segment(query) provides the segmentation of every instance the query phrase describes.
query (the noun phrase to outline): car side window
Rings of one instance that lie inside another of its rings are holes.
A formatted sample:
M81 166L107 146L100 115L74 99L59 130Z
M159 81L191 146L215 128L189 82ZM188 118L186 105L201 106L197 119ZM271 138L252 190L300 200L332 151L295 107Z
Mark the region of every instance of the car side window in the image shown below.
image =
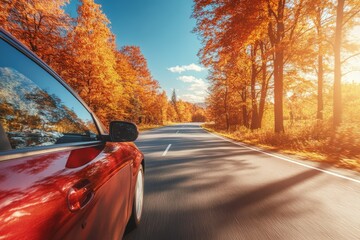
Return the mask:
M50 145L62 143L89 141L97 140L98 132L92 116L84 106L59 82L54 77L33 61L6 42L0 38L0 124L1 132L6 135L0 137L3 141L7 137L9 144L1 143L4 146L8 145L10 149L0 148L0 151Z

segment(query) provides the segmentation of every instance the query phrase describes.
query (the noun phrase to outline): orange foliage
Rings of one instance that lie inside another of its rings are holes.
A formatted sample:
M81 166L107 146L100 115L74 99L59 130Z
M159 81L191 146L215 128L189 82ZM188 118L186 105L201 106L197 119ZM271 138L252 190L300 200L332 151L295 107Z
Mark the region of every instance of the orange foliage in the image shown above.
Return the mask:
M63 9L63 6L69 2L68 0L40 1L6 0L1 2L0 7L0 26L11 32L14 36L24 43L34 52L38 55L45 61L56 69L57 63L61 61L64 53L64 49L67 42L66 37L63 33L70 29L70 18Z
M210 68L210 93L207 99L209 114L215 123L228 131L241 126L254 130L262 127L262 119L265 114L272 116L271 122L276 133L285 132L284 120L290 119L309 117L326 120L331 118L338 122L342 119L340 110L334 112L332 116L328 116L329 106L336 109L345 107L341 102L341 65L347 60L339 61L339 49L344 46L334 36L338 37L346 34L338 27L344 25L349 29L354 26L356 15L360 10L360 5L358 1L349 1L344 8L344 16L339 16L339 10L342 6L331 1L309 0L298 1L292 0L259 0L255 1L217 0L206 1L200 0L195 0L193 16L198 22L194 30L202 38L202 47L199 52L202 63ZM346 52L345 46L342 50L344 56L358 55L353 46L349 50L354 52ZM335 70L335 84L331 90L329 72ZM337 56L334 65L334 53L331 46L335 46ZM338 23L334 23L337 17ZM341 0L336 3L345 2Z
M181 112L175 112L173 105L169 102L166 93L162 91L158 83L152 76L148 68L146 60L138 46L125 46L118 50L115 41L115 37L110 28L110 22L102 11L100 5L91 0L80 0L77 19L73 19L65 12L63 8L70 0L59 0L49 1L35 0L31 1L23 0L4 0L0 5L0 24L38 55L57 72L73 87L90 107L105 124L117 119L122 119L145 125L160 125L176 121L191 121L192 116L195 112L193 104L179 101L178 105Z
M355 0L344 1L316 0L259 0L255 1L219 0L195 0L193 17L198 21L194 31L201 37L202 47L198 53L203 64L209 67L210 93L207 99L209 118L214 122L213 129L241 141L294 151L318 154L330 161L341 162L348 158L355 159L359 168L360 151L359 140L359 86L354 82L350 84L341 82L346 70L354 66L346 66L348 60L359 55L359 43L349 43L351 31L359 22L360 2Z

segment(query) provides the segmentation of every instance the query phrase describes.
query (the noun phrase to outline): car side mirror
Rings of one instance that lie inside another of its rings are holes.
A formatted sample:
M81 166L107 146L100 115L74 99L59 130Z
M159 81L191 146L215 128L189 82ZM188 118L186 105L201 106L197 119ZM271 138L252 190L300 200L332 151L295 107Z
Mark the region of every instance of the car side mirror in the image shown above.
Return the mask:
M112 121L110 124L110 138L112 142L131 142L136 140L138 136L139 133L136 125L132 123L123 121Z

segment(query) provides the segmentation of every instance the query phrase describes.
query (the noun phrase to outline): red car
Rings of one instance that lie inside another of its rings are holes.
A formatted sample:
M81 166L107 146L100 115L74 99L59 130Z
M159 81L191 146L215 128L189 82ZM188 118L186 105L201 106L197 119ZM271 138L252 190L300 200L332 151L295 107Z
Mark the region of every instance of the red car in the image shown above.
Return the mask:
M132 123L117 121L111 122L108 133L94 114L79 97L58 75L36 56L4 30L0 29L0 239L118 239L122 237L126 227L135 227L140 223L143 203L144 165L144 156L132 142L138 137L137 127Z

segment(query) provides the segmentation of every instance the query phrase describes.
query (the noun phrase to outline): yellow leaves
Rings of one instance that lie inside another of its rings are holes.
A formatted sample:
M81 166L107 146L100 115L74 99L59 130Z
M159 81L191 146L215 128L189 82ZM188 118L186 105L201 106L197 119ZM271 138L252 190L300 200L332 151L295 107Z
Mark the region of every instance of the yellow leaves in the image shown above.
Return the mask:
M159 83L153 78L148 68L146 60L138 46L125 46L118 52L115 41L115 37L110 28L110 22L106 16L101 10L101 5L97 4L92 0L81 0L78 9L78 15L76 19L71 19L65 12L63 8L70 0L5 0L0 5L0 24L23 42L59 73L79 94L105 124L116 119L123 119L143 124L163 124L169 121L176 121L174 109L169 103L165 92L160 93ZM183 102L179 103L184 119L189 120L191 105Z
M61 57L61 51L65 45L64 32L70 28L70 17L66 14L62 8L68 1L63 0L45 1L36 0L36 1L15 0L2 2L1 7L6 12L2 12L2 18L0 21L4 21L2 26L16 37L49 64L53 66L57 69L57 63Z

